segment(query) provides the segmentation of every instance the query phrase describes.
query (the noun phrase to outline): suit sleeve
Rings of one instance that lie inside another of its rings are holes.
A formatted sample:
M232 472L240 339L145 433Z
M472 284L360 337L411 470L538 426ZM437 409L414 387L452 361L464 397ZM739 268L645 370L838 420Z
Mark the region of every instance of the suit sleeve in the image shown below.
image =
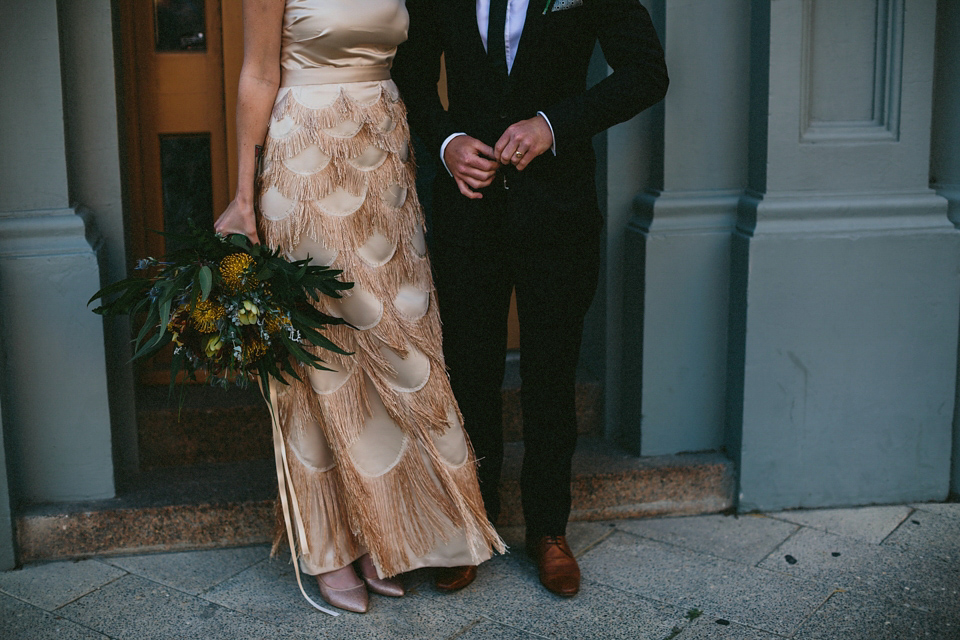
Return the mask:
M406 5L410 19L407 41L399 46L393 64L392 75L408 108L408 117L411 128L418 134L433 152L439 154L441 145L446 138L457 131L449 115L440 102L437 86L440 74L442 46L436 10L432 0L407 0Z
M627 120L663 99L669 83L663 49L648 12L637 0L584 0L593 14L602 51L613 72L603 80L585 92L562 101L543 110L552 124L558 151L569 141L588 138L614 125Z

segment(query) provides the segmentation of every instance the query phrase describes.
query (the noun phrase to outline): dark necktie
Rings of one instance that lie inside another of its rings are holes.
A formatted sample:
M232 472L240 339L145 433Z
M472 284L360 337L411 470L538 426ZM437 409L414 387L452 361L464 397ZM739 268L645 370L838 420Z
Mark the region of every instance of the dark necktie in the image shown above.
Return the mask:
M487 37L487 48L488 58L496 71L505 78L508 74L505 44L505 31L508 0L491 0Z

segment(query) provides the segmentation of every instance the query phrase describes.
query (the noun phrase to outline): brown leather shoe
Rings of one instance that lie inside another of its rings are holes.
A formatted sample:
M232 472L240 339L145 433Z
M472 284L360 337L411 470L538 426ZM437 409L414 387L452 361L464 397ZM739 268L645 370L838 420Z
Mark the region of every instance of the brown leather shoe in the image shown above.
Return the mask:
M435 585L438 590L445 592L453 592L464 588L473 582L477 575L477 566L473 565L466 566L446 567L438 568L435 579Z
M560 596L571 597L578 593L580 586L580 572L577 561L564 536L544 536L528 541L527 546L528 553L537 564L541 583L550 591Z

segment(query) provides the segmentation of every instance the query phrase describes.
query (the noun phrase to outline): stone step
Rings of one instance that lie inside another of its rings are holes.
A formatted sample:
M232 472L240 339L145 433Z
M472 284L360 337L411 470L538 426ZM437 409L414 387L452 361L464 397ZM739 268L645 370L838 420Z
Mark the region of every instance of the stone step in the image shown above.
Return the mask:
M187 402L179 409L175 400L168 400L167 388L146 390L146 399L139 403L147 408L138 411L138 432L141 468L145 470L170 467L271 459L273 455L269 414L264 403L255 391L232 390L228 392L206 387L190 390ZM600 435L602 431L603 399L600 385L593 383L580 383L577 387L578 424L581 435ZM504 439L507 443L521 440L522 426L519 380L513 381L509 379L503 390Z
M269 542L273 535L275 515L276 476L272 461L259 460L188 467L164 468L146 472L119 497L102 501L26 507L17 516L18 561L22 563L103 555L216 548ZM572 520L592 520L650 516L717 513L733 506L734 479L732 463L722 455L709 453L659 457L636 458L597 438L582 438L574 460ZM508 443L504 471L502 526L522 524L519 491L519 477L522 443Z

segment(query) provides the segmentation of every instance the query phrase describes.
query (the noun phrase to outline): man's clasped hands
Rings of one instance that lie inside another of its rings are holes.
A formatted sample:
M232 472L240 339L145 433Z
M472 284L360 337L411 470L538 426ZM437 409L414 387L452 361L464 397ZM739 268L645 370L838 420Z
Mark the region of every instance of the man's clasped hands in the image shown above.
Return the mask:
M553 144L553 133L546 119L541 114L532 118L520 121L507 128L493 148L477 139L465 134L458 135L449 140L443 152L443 162L454 178L461 193L468 198L474 199L483 198L478 190L491 185L500 166L514 165L518 171L523 171L531 161L551 148Z

